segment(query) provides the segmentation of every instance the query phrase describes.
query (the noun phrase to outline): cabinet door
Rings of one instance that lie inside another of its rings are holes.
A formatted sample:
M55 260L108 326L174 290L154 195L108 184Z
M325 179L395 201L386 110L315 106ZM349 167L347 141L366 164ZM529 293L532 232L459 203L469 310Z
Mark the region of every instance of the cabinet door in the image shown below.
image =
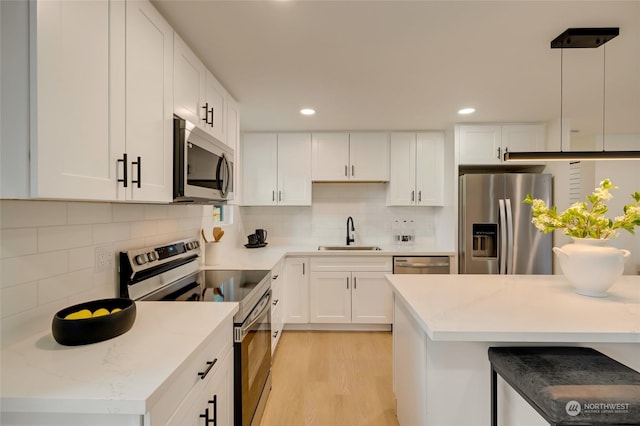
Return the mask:
M424 206L440 206L444 205L444 192L445 182L444 159L444 134L440 132L425 132L417 134L416 151L416 204Z
M349 133L314 133L312 136L312 177L313 181L344 181L349 179Z
M392 324L393 298L390 286L385 277L385 273L373 272L354 272L352 275L353 282L352 297L352 316L351 318L353 323L375 323Z
M218 360L219 364L212 376L206 378L205 384L198 382L166 423L167 426L199 426L212 423L215 417L216 421L215 425L223 426L231 426L233 422L233 361L232 350L229 350L222 360Z
M311 134L307 133L283 133L278 135L277 161L278 189L277 200L279 205L311 205L312 198L311 195L312 188L311 177Z
M129 158L130 187L129 199L143 201L172 201L172 154L173 136L172 129L173 107L173 30L152 5L146 1L127 1L126 6L126 148Z
M304 324L309 322L309 277L308 258L300 258L292 257L285 260L284 280L285 292L284 297L286 301L285 306L285 314L284 323L302 323Z
M352 282L351 273L347 272L315 272L311 274L310 285L310 321L313 323L351 323L351 292Z
M242 176L243 190L243 205L275 205L277 202L277 133L244 133L242 150L243 156Z
M482 165L499 164L502 162L501 133L501 126L497 125L461 125L459 128L459 164L466 165L472 165L477 164Z
M208 118L205 127L206 131L220 141L226 143L225 124L225 90L213 75L208 71L206 72L205 87L205 106L208 112Z
M389 137L388 133L376 132L374 133L352 133L349 135L350 143L350 180L355 181L389 181Z
M536 152L545 150L546 127L542 124L514 124L512 125L506 125L502 126L502 143L503 149L515 152L522 151L529 152L533 151Z
M32 35L36 53L31 83L36 97L32 111L32 128L31 173L32 197L113 200L117 199L117 181L116 172L117 158L125 152L124 140L111 132L110 104L116 114L122 113L123 108L111 91L110 78L117 78L116 57L110 62L110 54L124 54L123 46L119 53L110 40L110 28L115 30L116 20L110 22L110 2L106 0L88 2L42 1L31 3L36 9L34 29Z
M199 126L204 128L205 111L202 107L204 104L204 93L206 69L204 65L188 46L184 42L175 32L174 37L174 113L183 119L191 122Z
M387 205L396 206L410 206L415 204L416 196L416 134L413 132L395 132L390 134L390 177L387 192Z

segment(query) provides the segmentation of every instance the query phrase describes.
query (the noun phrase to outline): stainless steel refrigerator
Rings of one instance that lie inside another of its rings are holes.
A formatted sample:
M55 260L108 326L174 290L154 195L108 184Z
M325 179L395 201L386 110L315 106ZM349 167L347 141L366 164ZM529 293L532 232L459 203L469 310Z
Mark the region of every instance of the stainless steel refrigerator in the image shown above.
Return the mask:
M531 222L531 205L521 203L527 194L543 200L550 206L552 201L552 176L548 174L520 173L507 173L503 174L466 174L459 177L459 272L467 274L552 274L552 235L539 232Z

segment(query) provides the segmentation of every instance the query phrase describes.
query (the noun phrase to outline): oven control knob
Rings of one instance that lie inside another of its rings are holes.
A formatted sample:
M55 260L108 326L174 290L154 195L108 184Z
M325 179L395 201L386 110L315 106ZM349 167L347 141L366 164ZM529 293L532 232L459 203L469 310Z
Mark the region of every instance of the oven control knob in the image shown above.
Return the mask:
M153 261L157 260L157 256L155 252L148 252L146 255L149 262L153 262Z
M199 242L197 241L195 241L193 242L194 248L199 248L200 246Z
M135 256L135 260L136 264L141 265L147 263L147 258L146 254L142 254Z
M187 250L192 250L194 247L193 242L188 242L184 245L186 245Z

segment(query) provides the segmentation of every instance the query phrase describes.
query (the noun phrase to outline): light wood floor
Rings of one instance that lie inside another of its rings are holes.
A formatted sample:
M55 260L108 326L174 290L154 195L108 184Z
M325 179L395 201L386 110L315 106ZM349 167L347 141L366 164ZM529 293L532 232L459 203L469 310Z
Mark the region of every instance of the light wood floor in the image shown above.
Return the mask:
M392 387L392 337L390 332L330 332L284 331L273 359L272 376L273 386L260 426L397 426Z

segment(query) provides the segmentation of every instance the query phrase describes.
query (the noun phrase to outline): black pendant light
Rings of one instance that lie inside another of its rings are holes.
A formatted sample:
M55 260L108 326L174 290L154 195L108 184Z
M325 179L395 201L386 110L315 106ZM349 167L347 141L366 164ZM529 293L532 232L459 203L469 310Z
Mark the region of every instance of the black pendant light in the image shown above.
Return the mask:
M505 152L504 157L504 161L569 161L592 160L627 160L640 159L640 151L606 151L604 147L605 134L604 133L604 104L603 107L603 149L600 151L562 151L562 127L563 123L562 116L562 55L561 57L561 115L560 119L561 135L560 151L528 152ZM606 28L572 28L568 29L551 41L551 49L580 48L596 48L604 44L619 35L619 28L615 27L610 27Z

